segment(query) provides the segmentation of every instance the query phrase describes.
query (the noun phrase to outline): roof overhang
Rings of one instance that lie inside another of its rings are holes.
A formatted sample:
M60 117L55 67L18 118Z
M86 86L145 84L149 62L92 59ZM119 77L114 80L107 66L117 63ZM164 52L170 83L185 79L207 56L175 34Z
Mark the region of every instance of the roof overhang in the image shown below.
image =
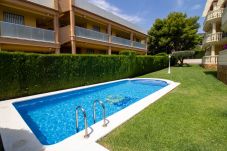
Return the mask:
M124 26L128 28L141 33L145 35L147 35L147 32L142 29L134 24L118 16L114 15L114 14L92 4L93 3L88 2L88 0L75 0L75 7L77 7L81 9L85 10L103 18L107 19Z

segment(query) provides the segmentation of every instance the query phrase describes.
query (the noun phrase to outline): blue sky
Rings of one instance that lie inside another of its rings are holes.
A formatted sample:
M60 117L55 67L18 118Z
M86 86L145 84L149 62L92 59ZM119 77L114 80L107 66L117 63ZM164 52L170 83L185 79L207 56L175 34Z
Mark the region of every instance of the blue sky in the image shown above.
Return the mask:
M207 0L89 0L89 1L98 6L110 12L138 25L146 30L150 29L156 18L163 18L167 16L170 12L175 11L185 12L188 16L200 16L201 18L200 18L199 22L201 25L199 32L203 32L202 30L202 26L204 18L202 18L202 14L206 1Z

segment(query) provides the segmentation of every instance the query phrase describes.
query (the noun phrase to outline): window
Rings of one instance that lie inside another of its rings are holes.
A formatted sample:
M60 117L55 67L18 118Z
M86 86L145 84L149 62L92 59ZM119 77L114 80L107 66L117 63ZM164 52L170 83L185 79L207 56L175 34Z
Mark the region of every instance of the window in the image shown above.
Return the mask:
M6 22L17 24L25 25L24 24L24 16L11 13L7 12L3 12L3 20Z
M93 30L99 32L100 32L100 26L93 26Z

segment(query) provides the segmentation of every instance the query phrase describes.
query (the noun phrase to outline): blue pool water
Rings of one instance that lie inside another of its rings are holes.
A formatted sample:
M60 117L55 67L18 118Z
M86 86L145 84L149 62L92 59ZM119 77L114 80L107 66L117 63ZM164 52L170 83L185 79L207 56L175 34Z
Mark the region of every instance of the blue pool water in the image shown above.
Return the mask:
M107 117L125 108L130 105L155 92L159 90L168 85L165 81L153 80L142 79L140 80L125 80L108 84L93 87L60 94L27 101L14 103L14 106L39 140L43 145L49 145L57 143L75 134L76 132L76 126L75 111L76 107L80 105L86 110L88 123L89 126L93 125L93 102L96 100L101 100L105 104ZM96 116L98 121L102 120L102 109L97 103L96 108ZM82 112L79 115L79 131L83 130L84 126Z

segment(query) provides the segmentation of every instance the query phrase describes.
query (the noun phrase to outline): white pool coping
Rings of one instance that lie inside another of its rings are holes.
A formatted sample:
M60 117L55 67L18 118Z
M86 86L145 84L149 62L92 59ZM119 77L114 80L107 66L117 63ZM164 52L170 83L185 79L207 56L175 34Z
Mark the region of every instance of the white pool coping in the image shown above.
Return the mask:
M132 79L125 79L108 82L86 86L70 89L53 92L42 94L26 97L16 99L8 100L0 102L0 131L5 151L83 151L107 151L107 149L95 142L101 138L105 136L113 130L131 118L169 92L178 86L181 83L174 82L169 80L153 78L134 78ZM89 138L84 139L84 130L56 144L52 145L42 145L25 122L12 104L12 103L24 101L42 97L63 93L96 86L125 80L137 80L139 79L144 79L161 80L167 82L169 85L131 105L120 111L112 115L107 118L110 122L106 128L102 127L103 121L101 121L93 125L89 129L89 133L93 128L93 131Z

